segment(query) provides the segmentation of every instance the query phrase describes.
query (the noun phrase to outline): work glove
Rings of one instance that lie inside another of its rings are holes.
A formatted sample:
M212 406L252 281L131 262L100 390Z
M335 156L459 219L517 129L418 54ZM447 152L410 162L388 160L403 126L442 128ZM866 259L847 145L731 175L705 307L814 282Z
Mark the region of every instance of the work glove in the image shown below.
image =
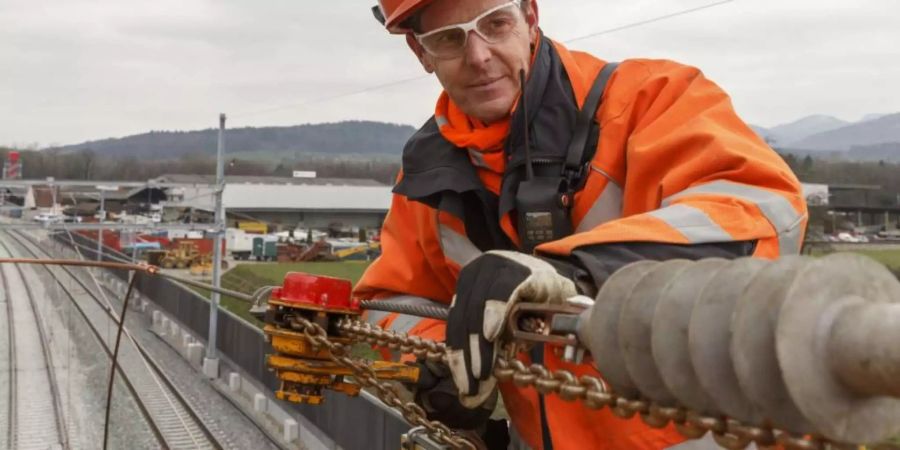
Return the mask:
M506 328L508 313L517 302L560 303L577 294L576 285L572 280L559 274L554 266L544 260L518 252L504 251L490 251L475 259L461 270L457 283L457 293L452 302L447 323L446 340L450 370L459 392L461 404L469 408L476 408L489 399L496 391L496 380L492 374L500 344L499 339Z
M425 410L428 419L442 422L452 429L463 430L479 430L486 425L496 404L497 396L490 398L477 408L471 409L463 406L459 399L458 391L451 377L449 367L443 363L419 361L415 364L419 367L420 376L416 384L412 386L415 402Z

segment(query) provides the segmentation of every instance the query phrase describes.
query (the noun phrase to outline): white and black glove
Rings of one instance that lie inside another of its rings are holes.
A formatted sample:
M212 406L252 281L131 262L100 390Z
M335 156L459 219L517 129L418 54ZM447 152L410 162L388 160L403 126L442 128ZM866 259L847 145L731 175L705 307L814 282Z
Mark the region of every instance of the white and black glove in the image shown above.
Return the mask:
M478 407L491 397L496 388L496 380L492 374L499 346L499 339L506 327L508 310L517 302L560 303L577 294L575 282L559 274L554 266L543 260L523 253L507 251L490 251L478 257L461 270L457 283L457 292L450 309L447 325L446 338L451 373L459 392L462 404L470 408Z

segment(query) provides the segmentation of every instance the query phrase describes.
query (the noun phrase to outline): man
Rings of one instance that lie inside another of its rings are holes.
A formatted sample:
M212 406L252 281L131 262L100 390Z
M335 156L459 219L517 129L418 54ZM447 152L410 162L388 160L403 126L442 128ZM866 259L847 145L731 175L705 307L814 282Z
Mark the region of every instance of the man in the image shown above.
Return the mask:
M497 384L491 374L496 355L495 347L509 301L551 301L580 293L592 296L614 270L639 259L770 257L798 253L807 216L797 179L779 157L737 117L726 94L694 68L661 60L628 60L616 66L584 53L571 51L541 34L537 0L381 0L375 12L391 33L402 34L425 71L435 74L444 89L436 104L435 115L412 137L404 150L403 165L382 234L383 255L368 269L356 290L356 296L419 304L452 304L448 323L406 316L374 314L369 318L388 328L446 342L451 351L450 368L429 365L417 397L433 417L458 428L478 428L489 416ZM529 446L538 449L670 449L684 440L670 428L654 431L636 419L620 421L608 411L595 411L506 383L498 385L515 433ZM548 347L518 357L578 374L600 375L590 366L566 364Z

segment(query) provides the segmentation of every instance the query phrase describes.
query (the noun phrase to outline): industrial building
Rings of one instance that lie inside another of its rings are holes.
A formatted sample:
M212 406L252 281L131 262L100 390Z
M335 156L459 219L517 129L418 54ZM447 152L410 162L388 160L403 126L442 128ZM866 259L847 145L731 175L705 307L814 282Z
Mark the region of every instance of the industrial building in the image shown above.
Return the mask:
M236 222L249 220L268 223L276 230L287 230L296 228L345 230L358 229L377 229L381 227L391 202L391 187L372 180L298 177L292 178L249 176L227 176L223 199L229 226L235 226ZM158 181L176 183L196 183L198 187L188 187L169 190L165 210L166 217L196 220L210 217L214 207L213 190L208 186L215 183L214 176L173 174L159 177Z
M896 199L892 199L888 196L873 194L884 194L882 187L877 185L849 184L819 184L803 183L803 189L810 213L809 230L814 233L836 234L842 231L851 231L862 234L874 234L878 232L889 232L897 230L900 225L900 194L895 193Z

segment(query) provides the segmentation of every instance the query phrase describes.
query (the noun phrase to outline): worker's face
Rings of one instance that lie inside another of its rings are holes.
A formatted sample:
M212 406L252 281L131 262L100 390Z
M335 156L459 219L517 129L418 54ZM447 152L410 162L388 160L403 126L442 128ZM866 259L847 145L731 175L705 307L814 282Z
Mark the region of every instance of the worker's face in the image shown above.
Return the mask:
M519 94L519 70L524 69L527 73L530 64L531 46L538 32L538 17L536 3L531 0L522 0L530 6L526 8L511 8L514 17L509 16L509 8L499 12L508 14L503 20L513 20L508 36L493 43L489 42L475 31L470 30L458 55L450 57L432 53L411 34L407 35L407 42L427 71L436 75L445 90L463 112L483 122L490 123L503 119L508 115ZM506 4L510 0L435 0L420 15L420 35L450 25L469 22L493 8Z

